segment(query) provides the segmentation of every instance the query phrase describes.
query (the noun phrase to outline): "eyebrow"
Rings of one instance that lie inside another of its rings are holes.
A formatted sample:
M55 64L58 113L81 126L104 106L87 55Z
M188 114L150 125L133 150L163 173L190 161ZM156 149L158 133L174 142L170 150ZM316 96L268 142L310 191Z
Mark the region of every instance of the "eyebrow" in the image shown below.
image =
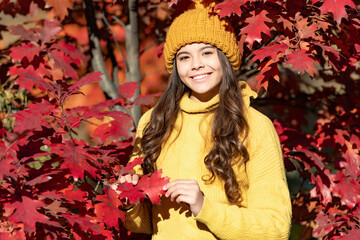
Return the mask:
M203 50L208 48L215 49L215 47L210 45L206 45L208 46L205 46L199 49L199 51L203 51ZM185 51L180 51L182 52L178 52L176 55L176 57L182 54L189 54L189 52Z

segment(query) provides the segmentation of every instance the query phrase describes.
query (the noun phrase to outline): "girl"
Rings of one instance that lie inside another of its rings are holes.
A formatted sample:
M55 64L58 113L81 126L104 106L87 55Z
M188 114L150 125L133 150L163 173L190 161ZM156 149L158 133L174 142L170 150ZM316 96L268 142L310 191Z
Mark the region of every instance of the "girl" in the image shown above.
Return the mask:
M152 205L148 202L127 208L125 226L131 231L152 234L153 239L288 239L291 217L291 207L279 141L271 120L250 106L250 99L257 96L245 82L238 82L234 72L239 69L241 57L234 32L227 21L218 17L211 7L197 2L195 8L187 11L176 18L168 31L164 48L164 54L167 68L171 75L168 87L154 108L144 114L139 123L136 140L135 155L144 157L144 163L135 175L127 175L120 178L120 182L131 182L136 185L140 175L154 172L157 169L162 169L165 176L169 176L172 181L163 187L166 193L159 205Z

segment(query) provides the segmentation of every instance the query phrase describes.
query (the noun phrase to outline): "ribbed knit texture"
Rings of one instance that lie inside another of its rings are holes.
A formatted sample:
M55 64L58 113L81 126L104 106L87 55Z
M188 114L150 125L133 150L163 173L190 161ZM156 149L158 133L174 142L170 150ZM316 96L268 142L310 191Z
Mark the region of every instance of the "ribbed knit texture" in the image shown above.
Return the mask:
M211 148L210 132L210 125L212 114L201 113L218 102L219 98L216 96L208 102L196 102L189 99L186 93L180 101L181 110L186 111L179 115L176 124L178 129L182 126L180 134L173 144L165 144L157 162L158 169L163 169L163 176L169 176L171 180L180 179L196 179L205 197L203 206L198 216L194 217L186 204L180 205L171 201L163 196L160 204L151 206L148 202L143 203L136 206L126 214L126 227L132 231L153 234L153 239L165 240L170 239L262 239L288 239L291 220L291 206L289 192L287 186L281 150L278 137L271 121L264 115L249 106L249 97L256 96L245 83L241 83L246 85L242 92L247 108L247 116L250 127L250 132L246 145L250 155L250 159L246 164L246 172L244 167L234 169L241 186L244 207L229 205L223 187L223 183L217 179L213 184L205 184L202 180L202 176L208 173L203 160ZM143 128L150 118L151 111L147 111L140 120L137 137L141 138ZM179 132L175 130L170 137L169 142L173 140Z
M241 60L240 52L233 29L228 21L224 19L220 19L218 15L213 11L211 5L205 8L197 1L195 9L188 10L176 18L171 25L167 34L164 49L164 55L167 69L170 74L172 71L174 58L179 49L187 44L196 43L205 43L210 44L222 50L228 58L234 69L238 71Z

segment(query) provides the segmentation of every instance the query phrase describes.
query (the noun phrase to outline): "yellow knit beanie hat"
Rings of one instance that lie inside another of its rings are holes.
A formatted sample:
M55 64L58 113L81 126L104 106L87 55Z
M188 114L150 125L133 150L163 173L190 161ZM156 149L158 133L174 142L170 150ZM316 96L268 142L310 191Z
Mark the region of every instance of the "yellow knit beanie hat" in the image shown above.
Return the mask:
M172 71L174 58L178 50L187 44L196 43L204 43L212 45L224 52L232 65L234 70L238 70L241 62L241 56L234 32L229 22L224 19L220 19L218 15L214 11L212 5L206 6L202 4L203 0L193 0L195 3L195 8L188 10L177 17L171 25L167 34L164 46L164 55L167 69L170 74Z

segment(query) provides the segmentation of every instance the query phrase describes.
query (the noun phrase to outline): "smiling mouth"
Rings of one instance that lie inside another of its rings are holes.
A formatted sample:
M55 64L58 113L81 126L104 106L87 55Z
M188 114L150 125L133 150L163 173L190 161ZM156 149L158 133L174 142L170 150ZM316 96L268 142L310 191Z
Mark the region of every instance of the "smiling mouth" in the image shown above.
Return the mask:
M198 75L191 77L194 81L199 82L200 82L206 79L211 73L208 73L204 74Z

